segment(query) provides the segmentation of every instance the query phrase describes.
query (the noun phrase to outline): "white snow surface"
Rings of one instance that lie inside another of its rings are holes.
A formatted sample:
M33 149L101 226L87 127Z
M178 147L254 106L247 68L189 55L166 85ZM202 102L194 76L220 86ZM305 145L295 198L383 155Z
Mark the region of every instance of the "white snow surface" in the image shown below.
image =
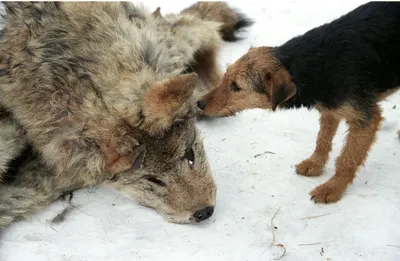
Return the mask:
M279 259L283 249L271 245L274 230L277 244L283 244L287 252L280 260L300 261L305 260L337 261L358 260L400 260L400 141L396 133L400 126L400 94L395 94L382 104L385 120L365 165L360 170L355 180L338 203L326 205L313 203L308 193L316 186L328 180L334 173L334 160L339 155L346 133L346 126L342 123L334 140L334 146L329 162L322 177L309 178L296 175L294 165L309 156L313 151L319 125L317 112L303 109L297 110L273 112L262 110L248 110L233 117L198 123L218 187L217 203L214 215L202 224L182 225L167 223L154 210L143 207L108 189L85 189L74 193L73 203L78 206L61 224L52 226L47 222L63 209L66 203L56 202L44 212L34 216L31 220L13 224L4 232L0 253L0 261L113 261L138 260L255 261ZM220 64L224 68L245 53L250 46L278 45L295 36L346 13L366 1L229 1L232 5L257 22L242 35L247 38L239 42L226 44L219 58ZM192 1L165 1L157 0L144 3L152 10L161 5L162 13L177 12L193 3ZM271 217L280 208L274 219L275 229L271 227Z

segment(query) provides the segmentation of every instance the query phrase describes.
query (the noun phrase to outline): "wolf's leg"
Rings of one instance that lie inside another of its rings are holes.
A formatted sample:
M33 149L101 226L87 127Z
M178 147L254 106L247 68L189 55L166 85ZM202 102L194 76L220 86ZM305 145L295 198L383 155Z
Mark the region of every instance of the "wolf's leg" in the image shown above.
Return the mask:
M27 141L23 130L19 123L14 120L9 113L0 105L0 184L4 175L9 167L10 162L18 156L24 149L27 145Z
M39 155L29 148L26 153L27 155L21 159L17 167L5 174L9 175L6 180L8 183L0 186L0 230L6 227L13 222L25 219L45 208L58 198L62 193L59 184L55 183L56 177L51 169L45 165L43 163ZM66 182L61 182L64 187L69 185L67 179Z
M70 176L66 177L60 176L56 176L53 169L45 165L39 154L32 149L26 151L26 155L20 162L13 172L8 174L12 175L7 179L8 183L0 186L0 230L13 222L28 218L32 215L44 209L53 202L57 200L62 195L67 192L77 189L100 184L104 180L98 176L98 180L84 175Z
M190 69L198 74L200 79L203 81L206 93L217 86L222 76L220 69L218 68L217 59L218 52L221 44L221 39L228 41L235 41L240 39L236 37L236 32L242 28L249 26L253 23L243 15L239 13L230 7L224 2L199 2L180 12L185 15L192 15L201 19L205 23L197 23L198 31L199 32L195 37L200 38L203 43L195 50L194 61L190 63ZM186 32L187 36L191 35L190 32ZM206 22L213 22L214 27L209 23Z
M36 190L32 188L21 187L17 187L4 185L0 185L0 231L6 227L10 224L27 218L47 207L49 205L55 200L60 196L49 193L51 194L42 191Z

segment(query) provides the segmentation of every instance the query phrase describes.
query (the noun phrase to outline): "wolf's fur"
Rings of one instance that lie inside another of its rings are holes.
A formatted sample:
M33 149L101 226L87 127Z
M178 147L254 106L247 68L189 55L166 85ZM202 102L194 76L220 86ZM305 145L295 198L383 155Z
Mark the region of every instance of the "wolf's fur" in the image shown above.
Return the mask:
M9 163L21 153L24 149L27 143L24 132L19 123L14 120L10 117L10 113L0 106L0 183L9 169Z
M10 222L24 218L49 204L65 192L83 187L109 184L144 205L155 208L166 220L179 223L188 222L190 218L200 222L205 215L194 216L198 211L215 205L215 186L202 143L194 125L194 117L197 113L194 91L196 84L207 88L221 77L215 63L216 55L222 41L220 30L225 21L205 21L191 14L169 15L162 16L159 11L152 14L127 2L101 3L68 3L58 2L26 3L6 2L7 15L3 18L5 25L0 43L0 103L13 114L7 120L23 127L19 130L27 135L18 135L23 145L27 136L33 150L14 173L14 178L0 189L0 228L7 226ZM181 74L190 71L197 72L200 78L193 74ZM197 12L208 12L197 8Z

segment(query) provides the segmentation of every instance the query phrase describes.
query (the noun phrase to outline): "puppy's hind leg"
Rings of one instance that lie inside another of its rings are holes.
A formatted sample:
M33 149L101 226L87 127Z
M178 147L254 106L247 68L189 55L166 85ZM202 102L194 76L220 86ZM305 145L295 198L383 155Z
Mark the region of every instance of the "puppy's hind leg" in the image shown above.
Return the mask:
M321 111L320 122L320 128L317 139L316 147L312 155L307 159L296 165L296 171L299 175L308 176L319 176L323 173L323 169L329 158L329 154L332 148L332 141L335 134L337 130L340 120L337 116L332 113L324 111Z
M363 164L376 137L376 133L382 120L380 109L376 104L367 120L353 109L344 109L344 116L349 126L349 131L346 144L343 148L341 153L336 162L336 172L334 176L325 183L317 187L310 193L314 201L320 203L329 203L338 201L347 188L353 181L359 167Z

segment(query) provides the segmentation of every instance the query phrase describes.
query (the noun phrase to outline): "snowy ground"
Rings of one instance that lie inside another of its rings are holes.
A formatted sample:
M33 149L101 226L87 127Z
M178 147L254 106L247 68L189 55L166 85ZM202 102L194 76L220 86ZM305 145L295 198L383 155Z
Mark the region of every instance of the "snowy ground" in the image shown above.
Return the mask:
M400 93L383 103L385 121L365 166L360 171L353 185L349 188L340 203L328 205L316 205L309 200L308 192L334 174L334 158L338 156L345 132L345 126L341 125L334 143L332 157L323 176L316 178L305 178L295 174L294 165L308 156L313 150L318 127L318 113L304 110L279 112L273 113L259 110L247 111L235 117L199 123L218 187L217 205L214 216L200 225L179 225L167 223L153 210L144 208L106 189L84 190L75 193L74 201L79 207L60 225L52 227L46 222L64 207L59 201L30 221L14 224L6 230L0 252L0 261L54 261L197 260L216 260L243 261L272 260L281 256L281 249L271 245L272 235L270 221L275 212L280 208L274 220L276 243L284 245L287 251L282 260L329 260L336 261L359 260L400 260L400 142L395 134L400 125ZM237 7L257 22L247 33L248 38L242 42L226 45L221 56L221 67L239 58L251 45L276 45L319 24L327 22L359 5L362 1L301 1L263 1L232 1L232 5ZM189 5L192 1L159 1L145 1L149 7L154 8L160 5L162 12L178 11Z

